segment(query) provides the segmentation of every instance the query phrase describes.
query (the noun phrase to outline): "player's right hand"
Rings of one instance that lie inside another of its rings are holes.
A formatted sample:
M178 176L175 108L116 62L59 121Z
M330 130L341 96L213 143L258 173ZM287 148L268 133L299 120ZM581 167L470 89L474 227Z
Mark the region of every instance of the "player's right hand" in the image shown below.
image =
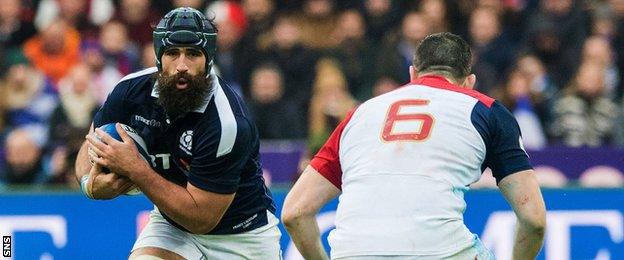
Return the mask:
M94 199L105 200L116 198L118 196L125 193L133 187L133 183L126 177L113 173L103 173L100 164L94 164L89 173L90 177L88 184L88 188L91 194Z

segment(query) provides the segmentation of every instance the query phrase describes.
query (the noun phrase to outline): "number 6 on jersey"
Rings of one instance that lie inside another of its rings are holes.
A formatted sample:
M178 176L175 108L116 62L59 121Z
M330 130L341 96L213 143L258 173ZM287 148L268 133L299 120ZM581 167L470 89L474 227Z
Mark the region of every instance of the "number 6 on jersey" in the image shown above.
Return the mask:
M410 100L400 100L391 104L385 119L383 131L381 136L383 140L388 142L395 141L421 141L426 139L429 135L435 119L430 114L418 113L409 113L399 114L402 107L415 106L425 106L429 104L429 100L417 99L412 99ZM422 121L419 130L412 132L406 132L392 133L396 123L401 121Z

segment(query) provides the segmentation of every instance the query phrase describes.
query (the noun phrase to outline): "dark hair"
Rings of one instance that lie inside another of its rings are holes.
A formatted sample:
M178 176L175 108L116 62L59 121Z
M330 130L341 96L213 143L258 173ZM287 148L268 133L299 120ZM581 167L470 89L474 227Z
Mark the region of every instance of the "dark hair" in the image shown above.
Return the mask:
M469 75L472 55L470 47L467 42L457 35L447 32L442 32L429 35L417 45L413 61L413 65L419 73L428 72L433 72L442 74L445 76L449 76L456 80L462 79Z

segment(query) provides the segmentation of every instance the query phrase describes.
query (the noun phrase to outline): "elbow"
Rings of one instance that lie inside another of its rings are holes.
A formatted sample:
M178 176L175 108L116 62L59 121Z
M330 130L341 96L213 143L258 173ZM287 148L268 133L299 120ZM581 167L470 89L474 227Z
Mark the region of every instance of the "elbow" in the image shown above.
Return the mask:
M291 229L297 225L306 215L311 215L311 214L304 212L301 208L297 207L287 207L285 206L282 211L281 218L282 222L287 229Z
M545 214L541 214L538 216L534 217L525 219L521 219L520 222L528 231L536 235L543 237L545 233L546 227L546 219Z
M544 236L546 228L546 220L544 219L542 220L541 220L530 223L529 227L534 233L542 237Z

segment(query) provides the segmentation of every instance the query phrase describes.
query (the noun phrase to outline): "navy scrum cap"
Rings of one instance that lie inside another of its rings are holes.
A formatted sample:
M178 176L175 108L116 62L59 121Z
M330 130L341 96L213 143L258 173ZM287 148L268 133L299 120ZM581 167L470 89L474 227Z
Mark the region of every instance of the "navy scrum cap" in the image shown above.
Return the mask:
M156 58L156 64L159 71L162 70L161 58L166 49L172 47L195 47L202 51L206 58L206 71L209 73L212 61L216 53L216 45L217 29L214 23L207 18L204 14L197 10L189 7L181 7L173 10L166 14L160 21L153 32L153 41Z

